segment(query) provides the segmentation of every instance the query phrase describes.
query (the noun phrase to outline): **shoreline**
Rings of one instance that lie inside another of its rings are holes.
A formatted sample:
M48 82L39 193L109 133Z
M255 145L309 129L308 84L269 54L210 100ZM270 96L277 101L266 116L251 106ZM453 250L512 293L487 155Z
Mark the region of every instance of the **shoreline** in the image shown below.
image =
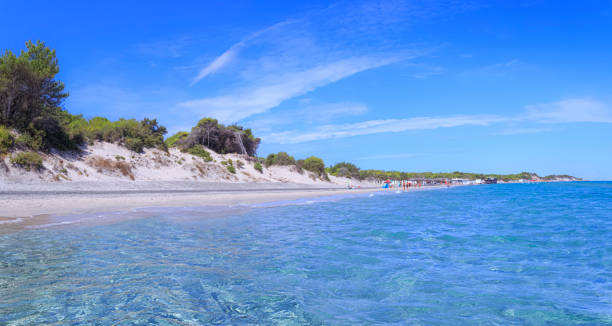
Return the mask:
M319 199L323 197L338 197L373 193L381 190L377 188L348 189L338 188L326 188L292 187L267 189L256 188L250 189L192 190L128 190L102 191L76 191L70 192L52 191L12 192L3 190L3 195L0 199L0 233L7 233L49 224L57 225L66 224L64 220L74 217L89 215L96 215L104 219L101 223L111 223L134 218L143 218L151 215L151 211L167 208L198 208L203 212L219 213L219 207L230 209L248 209L249 205L308 199ZM126 212L133 213L131 217L126 217Z
M267 185L245 189L243 184L237 184L233 187L213 190L206 187L199 189L155 189L77 190L69 191L60 189L32 190L0 191L3 195L0 199L0 234L11 233L22 230L76 224L89 225L110 224L135 219L150 217L166 209L172 209L195 212L199 215L212 217L249 210L255 208L296 204L302 201L328 199L334 200L374 193L393 194L397 193L397 189L387 190L377 187L357 188L353 189L341 188L317 188L294 184L282 185ZM444 188L446 186L427 186L419 189L411 189L406 193Z

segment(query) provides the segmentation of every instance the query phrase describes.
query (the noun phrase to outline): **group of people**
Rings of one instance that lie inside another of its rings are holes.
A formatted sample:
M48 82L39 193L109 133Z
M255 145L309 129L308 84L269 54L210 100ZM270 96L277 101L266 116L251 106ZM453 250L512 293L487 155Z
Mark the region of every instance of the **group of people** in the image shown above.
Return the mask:
M382 187L387 189L396 187L406 191L413 187L419 188L423 186L421 181L410 181L406 180L394 181L386 180L383 185L384 186Z

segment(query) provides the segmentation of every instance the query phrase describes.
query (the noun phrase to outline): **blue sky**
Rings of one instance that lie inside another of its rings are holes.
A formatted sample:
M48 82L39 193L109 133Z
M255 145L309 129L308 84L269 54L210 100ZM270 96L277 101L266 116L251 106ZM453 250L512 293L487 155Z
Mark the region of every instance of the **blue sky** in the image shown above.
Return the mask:
M542 175L567 173L592 179L612 179L612 1L555 2L551 1L501 1L497 2L415 1L266 2L262 1L152 2L144 6L135 2L69 3L1 1L0 48L19 51L26 40L42 40L57 50L61 69L59 78L65 82L71 94L65 105L68 110L90 117L100 115L114 119L156 117L173 132L190 129L201 117L212 116L226 123L236 122L251 128L262 140L259 155L284 150L299 158L316 155L331 163L348 160L363 168L392 169L408 171L536 172Z

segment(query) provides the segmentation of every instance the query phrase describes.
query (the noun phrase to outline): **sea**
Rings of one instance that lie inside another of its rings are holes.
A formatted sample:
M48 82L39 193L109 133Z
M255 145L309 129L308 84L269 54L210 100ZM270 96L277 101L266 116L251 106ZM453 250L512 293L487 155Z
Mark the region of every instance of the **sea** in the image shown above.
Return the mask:
M205 207L155 210L149 217L108 224L53 226L27 229L0 235L0 325L612 325L612 182L561 182L555 183L478 185L409 192L380 191L374 194L272 203L211 214Z

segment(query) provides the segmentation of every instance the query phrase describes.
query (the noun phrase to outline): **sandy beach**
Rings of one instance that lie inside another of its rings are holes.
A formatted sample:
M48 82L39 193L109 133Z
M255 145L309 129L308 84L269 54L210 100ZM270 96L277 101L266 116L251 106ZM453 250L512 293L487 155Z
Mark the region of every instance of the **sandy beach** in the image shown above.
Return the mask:
M117 184L100 184L95 189L87 184L77 184L70 187L31 185L14 185L13 190L0 189L0 229L8 231L50 224L65 220L57 217L72 215L82 215L114 212L118 213L140 208L189 207L197 207L204 211L209 207L232 207L254 204L333 196L357 195L380 190L377 188L348 189L336 187L314 187L292 184L249 184L197 183L181 182L167 183L143 183L127 188ZM101 214L102 218L108 220L99 222L109 222L126 219L118 215ZM128 218L146 217L147 214L132 214Z

